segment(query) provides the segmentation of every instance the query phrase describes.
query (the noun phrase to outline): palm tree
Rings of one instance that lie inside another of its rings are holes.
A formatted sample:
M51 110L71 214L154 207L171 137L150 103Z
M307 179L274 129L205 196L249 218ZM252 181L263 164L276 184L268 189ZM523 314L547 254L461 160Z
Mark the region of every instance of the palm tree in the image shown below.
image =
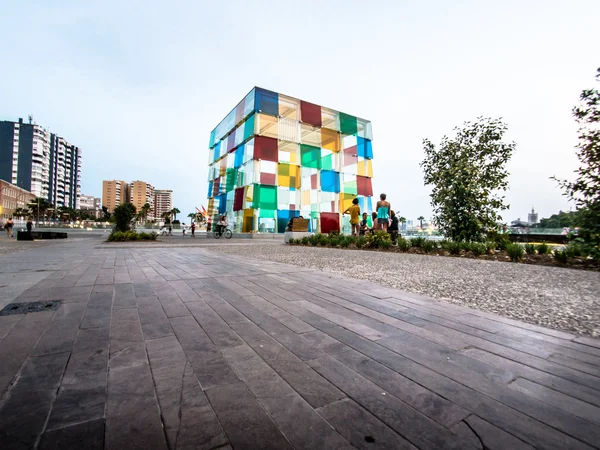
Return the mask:
M405 229L406 218L404 216L400 216L398 219L399 223L402 225L402 229Z
M37 218L37 225L39 228L39 218L41 214L43 218L47 211L52 208L53 205L44 198L36 197L31 201L28 205L32 212Z
M422 231L423 225L423 220L425 220L425 217L421 215L416 219L420 221L420 228Z
M151 208L152 207L148 204L150 203L145 203L140 209L138 216L141 219L145 222L149 212L150 212Z
M177 214L179 214L182 212L177 208L173 208L171 211L173 218L173 220L177 220L176 219Z
M163 220L164 218L165 224L169 224L171 221L171 217L172 213L171 211L167 211L163 213L162 213L161 217Z
M25 216L29 214L30 214L30 210L26 208L25 208L17 207L19 208L15 208L13 212L13 216L18 217L21 219Z
M190 218L190 224L192 224L197 218L197 214L195 213L190 213L186 216L189 218Z

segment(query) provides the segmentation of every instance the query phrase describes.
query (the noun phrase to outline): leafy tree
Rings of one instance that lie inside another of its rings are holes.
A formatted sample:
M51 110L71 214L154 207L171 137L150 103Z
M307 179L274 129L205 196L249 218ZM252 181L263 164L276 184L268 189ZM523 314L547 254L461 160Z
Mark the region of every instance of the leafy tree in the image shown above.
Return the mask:
M22 218L30 214L30 210L26 208L25 208L17 207L19 208L15 208L13 212L13 216L16 217Z
M174 221L176 218L177 214L179 214L182 212L177 208L173 208L171 211L173 219Z
M399 218L398 216L398 220L401 225L402 225L402 229L404 229L404 226L406 222L406 218L404 216L400 216Z
M145 203L140 209L138 216L138 219L142 220L145 222L149 213L151 209L151 207L149 203Z
M567 212L559 211L559 213L551 215L549 218L544 218L540 219L539 223L533 225L532 227L537 228L564 228L566 227L573 228L579 225L579 211L573 211Z
M172 214L171 211L167 211L163 213L162 212L161 218L164 219L166 225L170 224L171 222L171 218Z
M44 218L48 212L52 209L53 205L44 198L40 197L37 197L30 201L28 205L32 213L32 214L37 220L41 217Z
M422 216L420 216L416 219L419 220L420 224L420 228L422 231L423 225L423 220L425 220L425 217L421 215Z
M508 173L506 165L515 150L516 144L502 141L508 126L499 119L484 118L480 117L476 122L465 122L463 126L455 128L456 136L452 138L444 136L438 149L427 139L423 140L425 159L420 163L424 171L424 180L426 185L432 185L431 202L434 213L434 220L444 235L455 241L484 241L486 232L494 227L501 218L498 212L508 208L501 193L508 189Z
M107 221L111 218L111 214L106 206L102 206L102 209L103 219Z
M131 230L133 227L136 216L136 209L134 205L128 202L119 205L115 208L112 215L112 219L115 224L114 231L118 231L125 232Z
M579 141L577 155L581 165L575 172L576 176L575 181L559 180L554 177L565 191L565 195L576 204L579 214L578 218L579 232L579 237L585 245L585 250L595 258L600 258L600 91L596 89L585 89L580 96L580 105L573 109L573 114L579 126ZM596 80L600 83L600 68L597 68Z

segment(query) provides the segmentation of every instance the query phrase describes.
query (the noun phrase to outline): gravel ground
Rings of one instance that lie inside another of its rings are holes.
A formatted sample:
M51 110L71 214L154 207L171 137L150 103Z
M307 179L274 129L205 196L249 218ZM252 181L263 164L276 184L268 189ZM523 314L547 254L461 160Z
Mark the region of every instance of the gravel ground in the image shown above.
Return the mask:
M360 279L364 279L410 292L423 294L435 299L482 310L531 323L593 336L600 337L600 273L561 268L438 256L334 249L279 245L209 246L208 250L291 264L333 272Z

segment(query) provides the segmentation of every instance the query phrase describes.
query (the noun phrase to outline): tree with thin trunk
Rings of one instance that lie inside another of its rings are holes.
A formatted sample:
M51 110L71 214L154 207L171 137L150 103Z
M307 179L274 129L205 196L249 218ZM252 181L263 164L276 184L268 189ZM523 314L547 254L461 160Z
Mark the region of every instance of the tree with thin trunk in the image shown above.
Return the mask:
M423 227L423 222L425 219L425 217L421 215L422 216L420 216L416 219L419 220L420 224L420 228L422 231Z
M402 225L402 229L405 229L406 218L404 216L400 216L398 219L399 223Z
M174 220L176 220L177 214L179 214L182 212L177 208L173 208L171 211L173 219Z

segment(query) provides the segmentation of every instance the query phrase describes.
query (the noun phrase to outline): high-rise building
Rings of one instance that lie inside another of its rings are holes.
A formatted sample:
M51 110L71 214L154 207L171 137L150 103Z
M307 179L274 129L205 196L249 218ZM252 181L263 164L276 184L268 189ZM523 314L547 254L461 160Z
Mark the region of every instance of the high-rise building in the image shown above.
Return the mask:
M135 206L138 213L147 202L150 206L150 211L148 214L147 219L151 220L155 218L154 195L154 187L150 184L144 181L137 180L130 183L130 202Z
M172 197L173 193L172 190L163 190L156 189L154 192L154 201L155 217L160 219L164 213L169 212L173 209L173 204Z
M362 212L372 212L372 134L370 121L256 87L231 111L211 133L209 146L208 213L214 222L218 215L226 214L230 225L243 232L269 231L283 232L290 218L300 216L309 219L309 229L324 232L339 230L342 220L347 221L341 214L351 205L354 198L358 198Z
M127 182L119 180L104 180L102 186L102 206L107 208L108 212L112 212L116 206L128 202L130 195L129 186Z
M96 209L95 204L95 196L81 195L80 198L80 209L85 210L92 210Z
M537 214L532 206L532 208L531 213L528 214L528 221L530 225L537 224L538 220L538 212Z
M64 206L78 209L81 183L81 168L82 150L70 143L63 138L47 131L40 126L32 123L31 116L29 123L24 123L21 118L18 122L6 121L0 121L0 178L32 193L38 197L45 198L56 207Z

